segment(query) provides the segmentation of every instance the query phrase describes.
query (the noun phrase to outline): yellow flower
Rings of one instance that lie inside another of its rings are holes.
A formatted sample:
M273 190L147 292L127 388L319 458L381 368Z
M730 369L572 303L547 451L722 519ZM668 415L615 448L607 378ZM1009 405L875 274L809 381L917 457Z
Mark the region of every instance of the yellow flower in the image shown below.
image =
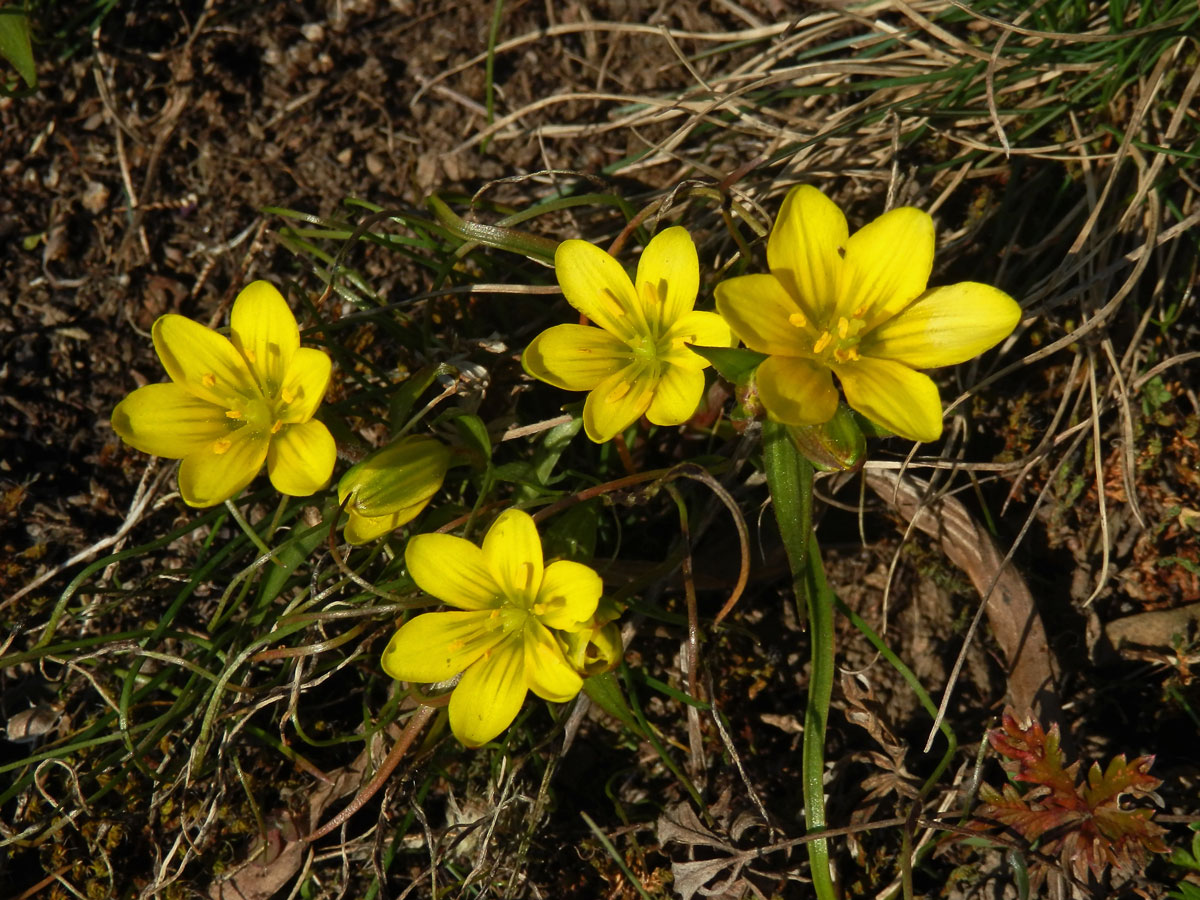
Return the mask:
M272 484L283 494L306 497L323 487L331 477L336 453L334 441L325 425L312 417L325 393L331 370L331 359L321 350L300 347L297 323L281 294L269 282L257 281L242 289L231 311L231 339L182 316L171 314L160 317L151 329L156 350L172 382L140 387L118 404L112 415L112 427L125 442L144 452L181 461L178 478L181 495L189 506L213 506L239 493L255 477L265 459Z
M728 347L731 341L730 329L717 314L693 310L699 284L699 265L695 246L686 229L675 225L652 238L640 258L634 283L615 259L596 246L580 240L562 241L555 254L556 275L567 301L600 328L569 324L555 326L537 336L524 353L523 364L529 375L566 390L590 392L584 406L584 427L593 442L608 441L644 414L654 424L669 426L686 422L697 409L704 387L703 369L710 364L684 344Z
M462 673L449 702L449 723L454 734L466 746L479 746L500 734L514 720L529 690L548 701L565 702L576 696L583 684L580 676L567 661L554 632L574 632L591 625L602 591L602 581L592 568L562 559L544 567L541 542L531 516L511 508L497 518L479 547L462 538L441 534L420 534L409 540L404 559L417 586L458 610L421 614L405 623L392 638L382 656L383 669L393 678L411 682L440 682Z
M428 504L443 482L449 465L450 453L446 447L433 438L425 436L408 436L400 439L374 452L345 473L338 483L339 503L344 504L349 516L343 535L350 544L362 544L395 530L415 518Z
M933 259L935 235L930 215L911 207L892 209L851 236L841 211L813 186L798 186L787 195L768 241L769 273L731 278L715 287L717 309L748 348L769 355L756 370L759 399L771 418L789 425L820 424L832 418L839 400L831 375L836 374L850 406L894 433L916 441L935 441L942 432L942 409L937 387L929 377L915 370L961 363L989 349L1013 331L1020 317L1020 307L1011 297L994 287L969 281L927 290Z

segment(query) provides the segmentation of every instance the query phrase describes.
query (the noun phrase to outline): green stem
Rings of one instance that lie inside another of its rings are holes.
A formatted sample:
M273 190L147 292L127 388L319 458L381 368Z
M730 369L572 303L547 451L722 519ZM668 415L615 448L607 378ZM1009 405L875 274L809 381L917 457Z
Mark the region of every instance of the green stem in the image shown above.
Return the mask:
M832 599L820 561L819 547L812 530L812 495L813 469L811 463L797 452L783 426L764 422L764 465L777 521L791 568L799 615L807 613L812 654L802 753L803 788L806 828L809 833L819 832L826 827L823 780L825 736L834 675ZM819 838L807 844L814 890L818 900L836 900L837 895L830 872L828 842Z

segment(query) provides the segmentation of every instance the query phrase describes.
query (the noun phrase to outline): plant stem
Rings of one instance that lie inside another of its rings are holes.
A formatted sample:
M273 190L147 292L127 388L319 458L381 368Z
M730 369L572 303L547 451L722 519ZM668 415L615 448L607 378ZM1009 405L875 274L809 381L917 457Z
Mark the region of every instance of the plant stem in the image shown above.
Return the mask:
M812 654L802 753L803 788L806 829L811 834L826 827L823 781L825 733L832 690L834 666L832 599L820 561L819 546L812 532L812 464L795 450L784 426L768 422L764 426L764 464L775 513L792 572L798 615L808 619ZM837 895L830 872L828 842L819 838L807 844L814 890L819 900L835 900Z

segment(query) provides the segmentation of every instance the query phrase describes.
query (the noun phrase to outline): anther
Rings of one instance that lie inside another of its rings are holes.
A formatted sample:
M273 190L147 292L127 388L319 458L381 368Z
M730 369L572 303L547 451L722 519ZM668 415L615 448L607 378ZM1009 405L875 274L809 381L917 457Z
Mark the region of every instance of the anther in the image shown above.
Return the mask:
M837 329L839 338L844 339L848 336L850 323L845 317L841 317L838 322Z
M627 382L622 381L611 390L604 400L609 403L613 403L619 400L629 393L631 385Z
M789 324L797 328L804 328L807 323L805 316L798 312L796 312L789 315L787 320Z
M281 391L280 397L284 404L290 404L295 400L296 396L295 392L290 389L291 388L284 387Z
M282 421L276 420L273 424L270 431L271 435L277 434L281 429L283 424Z
M202 385L208 388L214 387L216 383L216 376L212 373L205 373L201 378Z
M813 347L813 352L818 354L823 352L833 340L833 336L830 332L826 331L818 338Z
M242 419L244 415L242 411L230 409L232 410L226 410L225 415L227 418L237 420Z
M222 455L228 451L231 447L231 441L227 439L222 439L215 442L212 447L214 454L218 455Z

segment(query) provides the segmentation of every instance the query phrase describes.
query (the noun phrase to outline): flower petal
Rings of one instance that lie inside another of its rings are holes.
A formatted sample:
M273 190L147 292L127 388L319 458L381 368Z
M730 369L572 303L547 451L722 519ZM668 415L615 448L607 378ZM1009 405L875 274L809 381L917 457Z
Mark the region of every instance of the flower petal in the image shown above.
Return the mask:
M556 276L566 298L571 305L601 327L624 340L647 331L641 303L628 276L618 261L600 248L582 240L566 240L559 244L555 256Z
M185 387L193 394L225 409L241 409L244 399L260 396L257 384L244 358L227 338L183 316L168 313L156 320L151 330L156 351L172 381Z
M240 493L257 475L267 455L268 441L265 436L248 428L244 427L227 432L227 436L199 451L184 458L180 466L178 477L180 492L185 502L192 507L205 507L215 505Z
M771 356L757 368L756 379L760 401L772 419L786 424L799 425L820 424L829 420L836 410L839 398L829 370L826 366L809 359L797 357Z
M386 673L397 680L421 683L434 683L446 680L464 671L506 637L502 629L491 627L491 613L484 611L425 612L410 619L393 635L383 653L381 662Z
M280 410L280 419L286 423L297 423L309 421L324 398L331 374L331 359L325 352L314 348L302 347L297 349L293 355L290 367L286 372L283 386L279 393L283 404Z
M309 496L324 487L330 480L336 459L336 445L327 427L316 418L299 424L285 425L271 438L267 460L269 476L272 483L281 493L292 496Z
M657 379L651 375L648 366L635 363L610 376L600 383L588 396L585 402L583 414L585 430L589 438L595 442L600 443L610 440L638 419L650 407Z
M523 642L515 634L466 670L451 696L449 707L449 719L452 732L467 747L477 747L493 739L507 728L519 713L527 692L525 673Z
M784 355L798 355L806 348L811 349L816 335L811 313L804 312L776 275L755 274L736 277L720 282L715 289L717 311L726 321L734 334L751 349L761 353Z
M525 350L522 360L525 371L533 377L564 390L583 391L591 390L604 379L627 365L632 355L630 347L604 329L574 324L561 324L538 334Z
M768 240L767 258L771 273L781 281L785 289L799 302L802 312L810 322L826 323L835 307L842 263L841 253L846 247L848 228L845 217L835 204L812 186L800 185L790 191L784 201Z
M510 600L523 600L525 605L532 603L541 586L543 575L543 557L541 540L532 517L520 509L508 509L499 515L483 538L482 550L488 569L499 586L503 595Z
M684 344L708 347L729 347L734 342L729 324L717 313L702 311L691 311L678 318L665 337L672 342L672 348L666 359L674 365L682 365L689 368L705 368L711 364L701 356L679 345Z
M292 363L292 358L300 344L299 330L294 316L280 292L267 281L260 280L247 285L238 295L233 304L230 321L232 342L246 359L264 394L270 397L276 396L283 385Z
M178 383L149 384L135 390L119 403L112 413L112 426L120 438L135 449L166 458L179 459L207 448L217 441L229 436L231 420L224 415L224 409L196 396Z
M858 347L863 355L894 360L916 368L932 368L961 363L980 354L1008 336L1020 321L1021 311L1017 302L999 289L979 283L965 282L930 290L901 312L865 336Z
M368 516L362 515L352 508L347 509L349 518L343 530L343 537L349 543L356 546L364 544L397 530L417 516L428 504L428 499L410 506L402 508L393 513L379 516Z
M541 586L536 598L534 610L537 617L545 626L564 631L576 631L588 624L594 615L603 591L602 582L597 572L589 566L569 560L557 560L545 568Z
M635 281L637 292L644 305L646 318L655 334L660 334L667 330L681 317L693 309L699 287L699 265L696 247L688 231L680 226L673 226L655 235L645 248L639 260Z
M524 670L526 686L538 696L552 702L566 702L576 697L582 687L582 678L566 660L562 648L549 630L535 620L529 620L525 626L524 639Z
M502 606L501 589L488 569L482 550L471 542L456 536L432 533L416 535L408 541L405 551L406 565L415 583L424 591L450 605L467 610L488 610Z
M835 371L842 385L848 404L867 418L900 436L916 441L929 442L939 439L942 431L942 407L937 387L929 377L895 361L864 357L856 362L838 366Z
M900 207L883 214L850 237L846 245L838 314L845 317L865 319L867 329L898 313L925 290L932 269L935 239L933 220L924 211L911 207Z
M646 412L646 416L652 423L663 426L673 426L682 424L692 417L700 403L704 390L705 379L702 370L695 368L689 368L668 364L663 368L663 373L655 387L652 400Z

